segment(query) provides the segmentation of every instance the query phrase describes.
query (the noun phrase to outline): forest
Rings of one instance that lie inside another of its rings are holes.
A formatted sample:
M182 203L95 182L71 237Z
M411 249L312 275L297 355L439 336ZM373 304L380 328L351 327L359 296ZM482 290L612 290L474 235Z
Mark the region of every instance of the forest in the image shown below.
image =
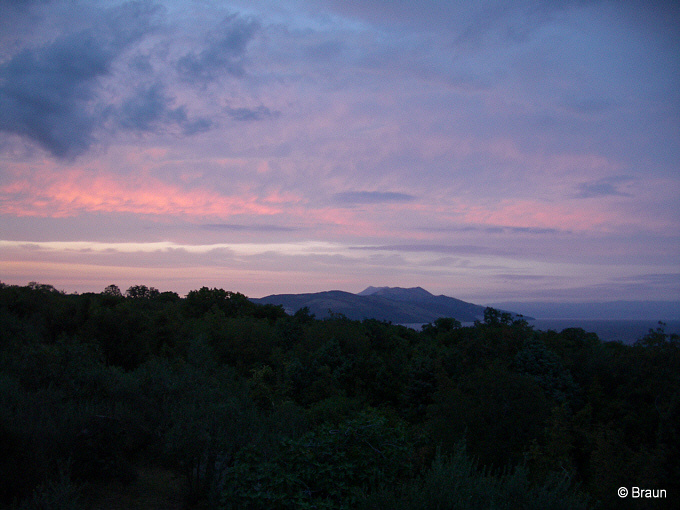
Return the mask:
M337 313L321 321L304 308L290 316L279 306L255 304L238 292L204 287L182 296L139 284L123 292L113 284L99 293L67 294L47 284L0 285L0 509L158 508L176 509L522 509L677 508L680 480L680 337L665 333L663 323L632 345L600 341L596 334L574 328L557 331L537 331L521 318L487 307L483 319L468 328L451 318L440 318L418 330L375 320L352 321ZM644 489L647 497L619 497L619 487Z

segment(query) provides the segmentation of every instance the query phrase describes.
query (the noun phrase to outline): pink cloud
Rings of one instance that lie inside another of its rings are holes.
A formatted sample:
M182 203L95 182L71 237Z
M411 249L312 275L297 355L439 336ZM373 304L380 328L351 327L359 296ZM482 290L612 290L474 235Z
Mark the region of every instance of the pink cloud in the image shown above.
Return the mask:
M584 231L594 229L606 229L621 222L616 216L596 207L589 207L582 203L546 203L533 200L503 200L495 207L465 206L458 207L458 211L462 216L465 222L486 225L515 227L544 228Z
M0 187L0 213L19 216L67 217L86 212L105 212L162 215L178 215L227 217L238 214L273 215L281 212L281 203L291 198L274 194L263 198L252 196L225 196L203 188L185 189L144 174L115 176L80 170L69 170L61 172L43 172L27 177L20 177L6 185Z

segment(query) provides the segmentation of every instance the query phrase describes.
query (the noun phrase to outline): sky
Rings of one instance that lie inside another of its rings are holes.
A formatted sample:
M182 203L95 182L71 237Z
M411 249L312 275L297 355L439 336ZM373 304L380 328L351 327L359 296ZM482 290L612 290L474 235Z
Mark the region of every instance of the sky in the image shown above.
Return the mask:
M551 301L680 300L680 3L655 1L609 1L279 0L220 1L0 0L0 282L23 285L35 280L68 292L99 292L112 283L124 289L140 284L182 294L207 285L255 296L337 289L357 293L369 285L415 287L482 304L495 301Z

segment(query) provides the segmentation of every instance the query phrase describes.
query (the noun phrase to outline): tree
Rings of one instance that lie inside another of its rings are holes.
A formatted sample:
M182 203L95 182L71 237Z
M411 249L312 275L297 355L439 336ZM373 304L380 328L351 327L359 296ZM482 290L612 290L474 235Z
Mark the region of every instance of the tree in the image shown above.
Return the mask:
M117 297L122 297L122 294L118 286L112 284L108 286L107 286L102 293L102 294L106 296Z
M137 285L129 287L126 292L126 296L130 298L137 299L142 299L140 298L149 299L157 296L161 293L156 288L152 287L147 287L144 285Z
M373 411L366 411L336 426L324 425L298 439L283 439L272 456L256 448L245 448L236 454L234 463L226 471L222 508L226 510L243 508L262 509L288 509L307 508L344 509L356 508L367 492L396 486L410 474L412 449L403 425L399 421L390 423L386 418Z
M542 390L531 377L512 372L496 362L486 368L467 375L457 384L444 380L435 396L435 403L431 407L429 425L433 438L447 450L452 448L464 437L472 454L484 465L500 467L519 461L533 439L537 438L542 431L548 416L548 406Z
M200 318L212 309L219 310L227 317L236 317L240 316L253 315L257 305L249 300L246 296L237 292L226 291L223 289L203 287L201 289L190 291L185 298L185 312L187 316L195 318Z
M490 307L487 307L484 312L484 324L488 326L492 326L509 325L513 323L512 314L508 312L504 312Z
M422 326L422 330L427 334L435 338L439 333L447 333L461 327L461 322L453 318L441 317L435 320L433 324L429 323Z

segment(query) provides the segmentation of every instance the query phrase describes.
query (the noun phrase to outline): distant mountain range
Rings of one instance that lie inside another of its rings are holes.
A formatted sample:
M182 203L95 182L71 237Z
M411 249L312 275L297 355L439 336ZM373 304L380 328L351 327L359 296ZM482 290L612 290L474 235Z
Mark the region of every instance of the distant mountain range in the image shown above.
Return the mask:
M419 287L411 288L389 287L370 287L357 294L337 290L304 294L279 294L251 300L255 303L281 305L287 313L291 314L306 306L317 318L327 318L332 313L342 314L352 320L374 319L399 323L429 323L441 317L451 317L463 322L470 322L483 319L485 307L442 295L436 296Z
M500 309L518 309L539 319L585 319L590 320L594 319L615 320L652 320L657 321L680 320L680 301L624 301L597 302L558 303L552 302L501 302L488 305Z

